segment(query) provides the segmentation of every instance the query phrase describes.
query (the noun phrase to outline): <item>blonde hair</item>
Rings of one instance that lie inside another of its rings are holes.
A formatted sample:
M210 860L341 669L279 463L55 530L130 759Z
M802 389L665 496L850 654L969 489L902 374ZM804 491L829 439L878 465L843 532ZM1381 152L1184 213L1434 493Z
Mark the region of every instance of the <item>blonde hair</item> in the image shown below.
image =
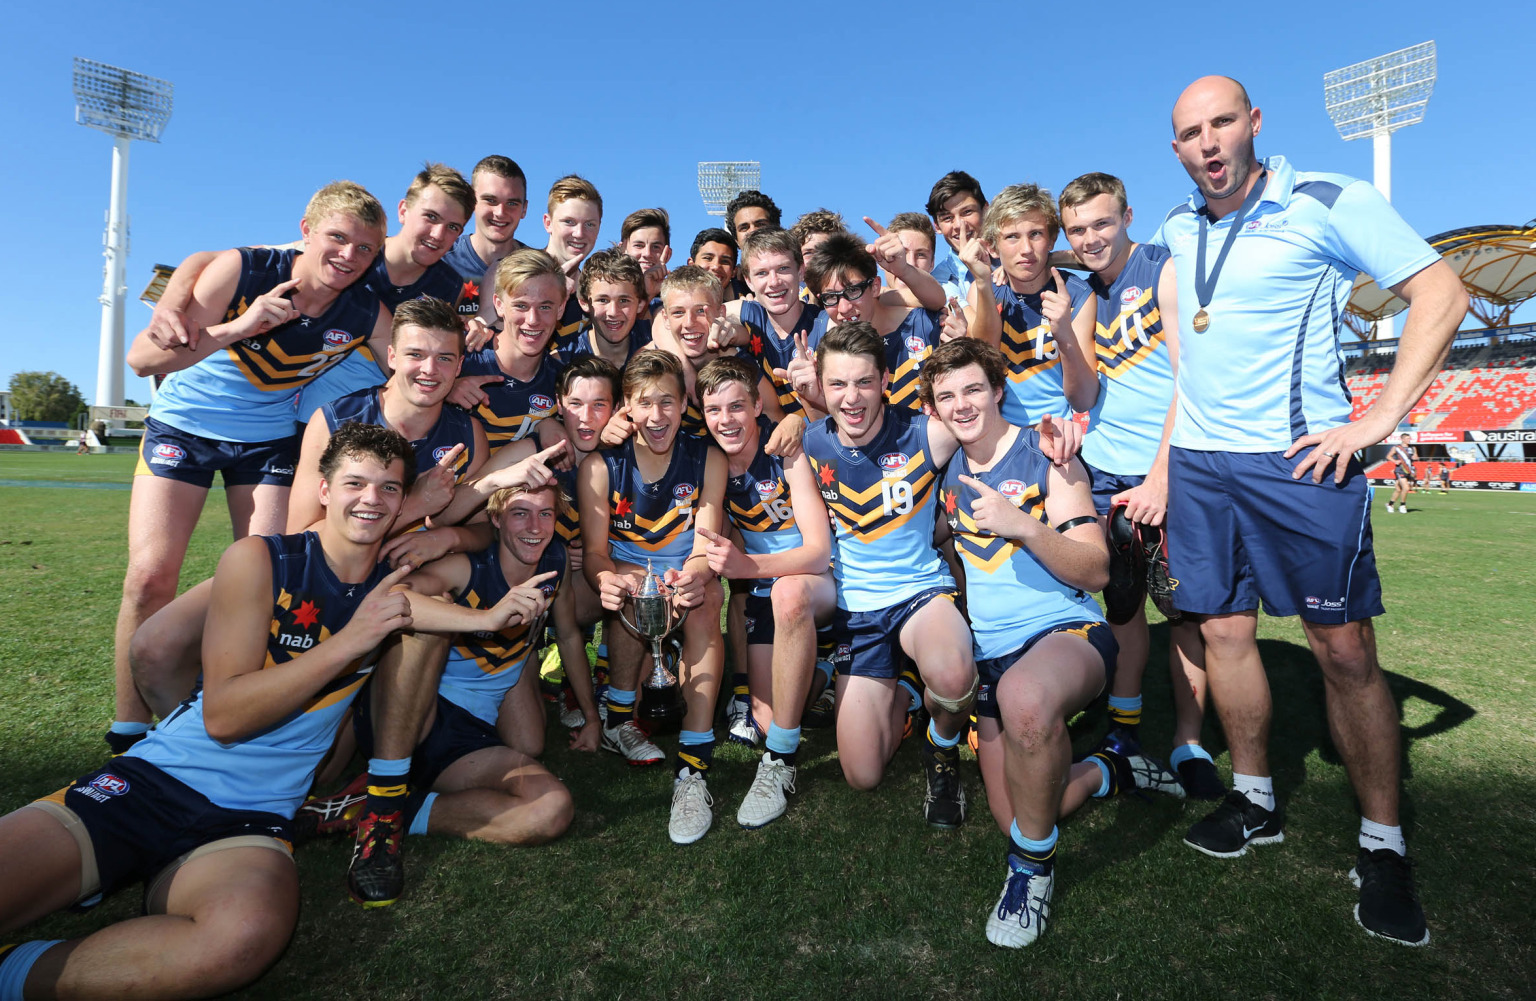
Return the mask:
M342 180L331 182L317 191L309 201L302 219L313 228L330 215L339 213L349 215L364 225L380 230L382 234L387 228L387 218L381 203L363 187L351 181Z
M507 255L497 265L495 277L495 292L502 297L510 297L527 282L541 276L548 276L556 279L560 284L561 290L565 290L565 275L558 263L544 250L525 248Z
M473 217L476 201L473 189L458 171L444 164L428 162L415 176L404 197L407 207L412 205L427 186L435 186L463 209L467 219Z
M722 302L722 287L718 278L712 273L697 265L685 265L669 273L660 286L658 293L664 304L670 293L681 292L706 291L717 305Z
M600 217L602 212L602 199L596 187L589 181L574 173L560 178L550 187L547 206L547 211L552 215L556 207L563 202L572 199L583 199L596 205Z
M996 195L989 205L983 221L982 238L994 246L1004 225L1032 213L1040 213L1046 220L1050 238L1053 244L1060 232L1060 220L1055 201L1050 191L1034 184L1015 184L1005 188Z

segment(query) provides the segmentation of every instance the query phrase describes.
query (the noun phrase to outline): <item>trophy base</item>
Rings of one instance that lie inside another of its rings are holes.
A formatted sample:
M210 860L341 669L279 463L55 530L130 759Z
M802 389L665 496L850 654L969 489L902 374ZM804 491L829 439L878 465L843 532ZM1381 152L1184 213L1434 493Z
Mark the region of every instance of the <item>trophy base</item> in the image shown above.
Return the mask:
M683 716L683 708L678 688L675 684L662 688L654 688L642 685L637 715L651 733L670 733L680 729Z

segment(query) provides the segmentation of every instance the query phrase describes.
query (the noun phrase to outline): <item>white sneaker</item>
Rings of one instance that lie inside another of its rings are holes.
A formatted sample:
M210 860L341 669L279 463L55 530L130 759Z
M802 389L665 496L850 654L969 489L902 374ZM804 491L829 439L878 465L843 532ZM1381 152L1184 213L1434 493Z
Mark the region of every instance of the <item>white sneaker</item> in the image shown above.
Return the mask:
M684 845L694 843L703 837L711 827L713 818L712 809L713 802L702 774L683 767L679 772L674 788L668 832L670 838L675 844Z
M579 729L585 726L586 718L583 711L578 706L563 708L560 713L559 721L562 726L568 729Z
M750 747L757 747L760 737L752 718L749 704L733 699L727 713L729 721L728 740Z
M663 761L664 753L651 742L633 721L627 721L617 726L603 729L601 743L603 749L624 756L630 765L651 765Z
M796 768L764 753L754 779L739 808L737 818L740 827L751 829L760 828L777 819L785 813L787 808L786 794L795 792Z
M1049 919L1054 883L1054 871L1042 873L1029 868L1015 869L1009 868L998 903L987 919L985 932L988 942L1006 948L1020 948L1030 945L1043 934Z

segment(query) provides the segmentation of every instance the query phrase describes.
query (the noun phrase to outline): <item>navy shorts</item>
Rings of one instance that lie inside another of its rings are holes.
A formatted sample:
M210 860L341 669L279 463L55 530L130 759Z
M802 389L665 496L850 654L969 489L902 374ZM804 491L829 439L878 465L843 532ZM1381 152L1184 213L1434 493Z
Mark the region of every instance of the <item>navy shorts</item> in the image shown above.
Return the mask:
M1307 476L1295 481L1290 474L1302 456L1286 459L1281 452L1255 453L1208 452L1176 448L1170 449L1167 539L1170 576L1176 580L1172 602L1183 612L1206 615L1251 611L1260 606L1271 616L1299 615L1308 622L1337 625L1383 614L1381 589L1374 558L1368 484L1359 462L1351 459L1344 482L1336 485L1330 475L1317 485Z
M506 746L495 726L483 720L439 694L436 698L434 722L425 738L413 749L410 782L415 789L428 790L435 784L440 775L461 758L481 749ZM361 697L354 702L353 726L359 750L365 757L372 757L374 741L371 719L371 698Z
M1108 624L1101 620L1080 620L1058 624L1032 636L1016 651L1009 655L976 661L980 681L975 708L976 716L995 719L999 718L999 709L994 690L1004 674L1045 637L1060 633L1079 636L1087 640L1102 657L1105 668L1104 689L1108 689L1112 684L1118 655L1118 645Z
M299 442L296 434L267 442L244 443L205 438L170 426L146 417L144 434L135 475L152 475L192 484L206 489L211 487L215 473L221 471L225 487L259 484L291 486L298 453Z
M292 841L289 820L273 813L230 809L219 806L189 786L142 759L119 756L60 791L28 806L41 809L62 822L80 844L82 856L82 899L108 893L130 882L148 882L201 847L232 838L286 850ZM95 887L90 885L90 872L95 874Z
M899 634L906 621L933 600L941 598L954 602L958 594L954 588L937 587L927 589L896 605L877 610L860 612L839 608L835 610L831 629L836 645L832 661L838 674L879 678L898 678L906 657L900 645Z
M775 636L775 625L771 597L749 594L745 598L744 612L746 621L746 642L748 646L759 645L771 645Z
M1103 471L1083 462L1084 466L1090 477L1093 501L1096 513L1101 516L1108 516L1111 512L1111 501L1113 497L1143 483L1146 479L1146 475L1124 474L1116 474Z

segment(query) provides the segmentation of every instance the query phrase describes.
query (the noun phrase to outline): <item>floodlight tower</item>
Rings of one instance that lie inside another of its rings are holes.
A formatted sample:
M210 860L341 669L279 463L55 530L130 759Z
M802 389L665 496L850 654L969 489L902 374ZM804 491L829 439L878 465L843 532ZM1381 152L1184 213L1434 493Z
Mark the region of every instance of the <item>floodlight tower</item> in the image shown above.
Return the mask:
M101 322L95 402L97 406L122 406L123 399L125 269L128 249L126 204L130 141L136 140L157 142L172 113L173 86L167 81L78 57L74 58L73 81L77 122L114 136L111 193L104 252L105 259Z
M1391 132L1422 121L1437 78L1436 45L1432 40L1326 73L1324 77L1325 106L1341 137L1347 141L1368 137L1373 138L1374 158L1374 184L1385 198L1391 200ZM1395 320L1389 317L1377 322L1377 339L1389 339L1395 335Z
M698 165L698 188L708 214L714 216L724 216L727 205L740 191L757 189L760 183L761 166L759 161L700 161Z

